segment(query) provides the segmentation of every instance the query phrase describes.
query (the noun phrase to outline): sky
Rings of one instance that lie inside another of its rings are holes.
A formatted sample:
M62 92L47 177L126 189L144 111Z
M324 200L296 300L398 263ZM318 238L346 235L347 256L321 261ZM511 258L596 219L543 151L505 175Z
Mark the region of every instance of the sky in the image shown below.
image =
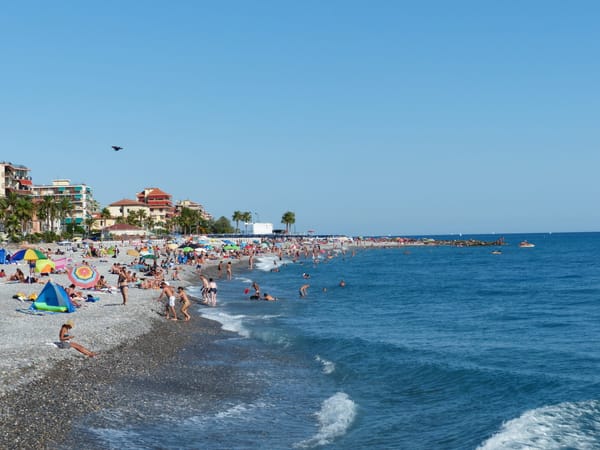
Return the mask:
M163 1L28 1L4 3L0 23L0 106L1 160L27 166L35 184L48 184L61 177L89 185L101 206L135 195L146 187L157 187L171 194L174 201L189 199L202 204L215 217L231 217L235 210L252 212L254 220L283 228L281 217L287 210L295 213L294 231L356 235L402 235L588 231L600 231L599 185L600 3L591 1L355 1L351 0ZM113 152L111 145L123 146L123 151Z

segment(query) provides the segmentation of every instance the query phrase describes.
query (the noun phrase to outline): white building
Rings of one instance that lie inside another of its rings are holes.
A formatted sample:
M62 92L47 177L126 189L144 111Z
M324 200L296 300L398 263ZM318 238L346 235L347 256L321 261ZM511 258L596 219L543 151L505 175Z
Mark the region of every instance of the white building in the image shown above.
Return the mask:
M273 224L271 223L253 223L252 222L250 232L251 234L260 235L269 235L273 233Z

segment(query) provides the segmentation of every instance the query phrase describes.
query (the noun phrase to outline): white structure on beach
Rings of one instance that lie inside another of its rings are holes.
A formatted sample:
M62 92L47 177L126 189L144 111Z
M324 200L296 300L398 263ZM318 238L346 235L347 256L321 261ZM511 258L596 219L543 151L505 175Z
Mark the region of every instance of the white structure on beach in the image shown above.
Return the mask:
M271 223L253 223L249 224L251 225L250 233L256 235L269 235L273 233L273 224Z

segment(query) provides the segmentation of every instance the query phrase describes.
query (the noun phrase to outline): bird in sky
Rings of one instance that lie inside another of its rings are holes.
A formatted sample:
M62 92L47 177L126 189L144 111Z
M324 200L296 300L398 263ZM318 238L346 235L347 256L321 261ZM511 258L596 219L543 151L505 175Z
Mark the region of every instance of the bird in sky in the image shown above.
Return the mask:
M118 151L124 148L121 147L119 146L112 146L112 148L116 151Z

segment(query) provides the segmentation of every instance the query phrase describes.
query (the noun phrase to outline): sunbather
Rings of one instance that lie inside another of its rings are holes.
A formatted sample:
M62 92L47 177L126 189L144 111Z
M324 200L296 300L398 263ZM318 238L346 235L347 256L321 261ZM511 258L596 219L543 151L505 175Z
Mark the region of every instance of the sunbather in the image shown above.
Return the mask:
M81 345L74 342L72 340L74 336L70 334L71 329L73 328L74 324L72 320L67 320L61 327L59 334L59 348L65 349L68 348L73 348L85 355L91 357L98 355L96 353L92 352Z

